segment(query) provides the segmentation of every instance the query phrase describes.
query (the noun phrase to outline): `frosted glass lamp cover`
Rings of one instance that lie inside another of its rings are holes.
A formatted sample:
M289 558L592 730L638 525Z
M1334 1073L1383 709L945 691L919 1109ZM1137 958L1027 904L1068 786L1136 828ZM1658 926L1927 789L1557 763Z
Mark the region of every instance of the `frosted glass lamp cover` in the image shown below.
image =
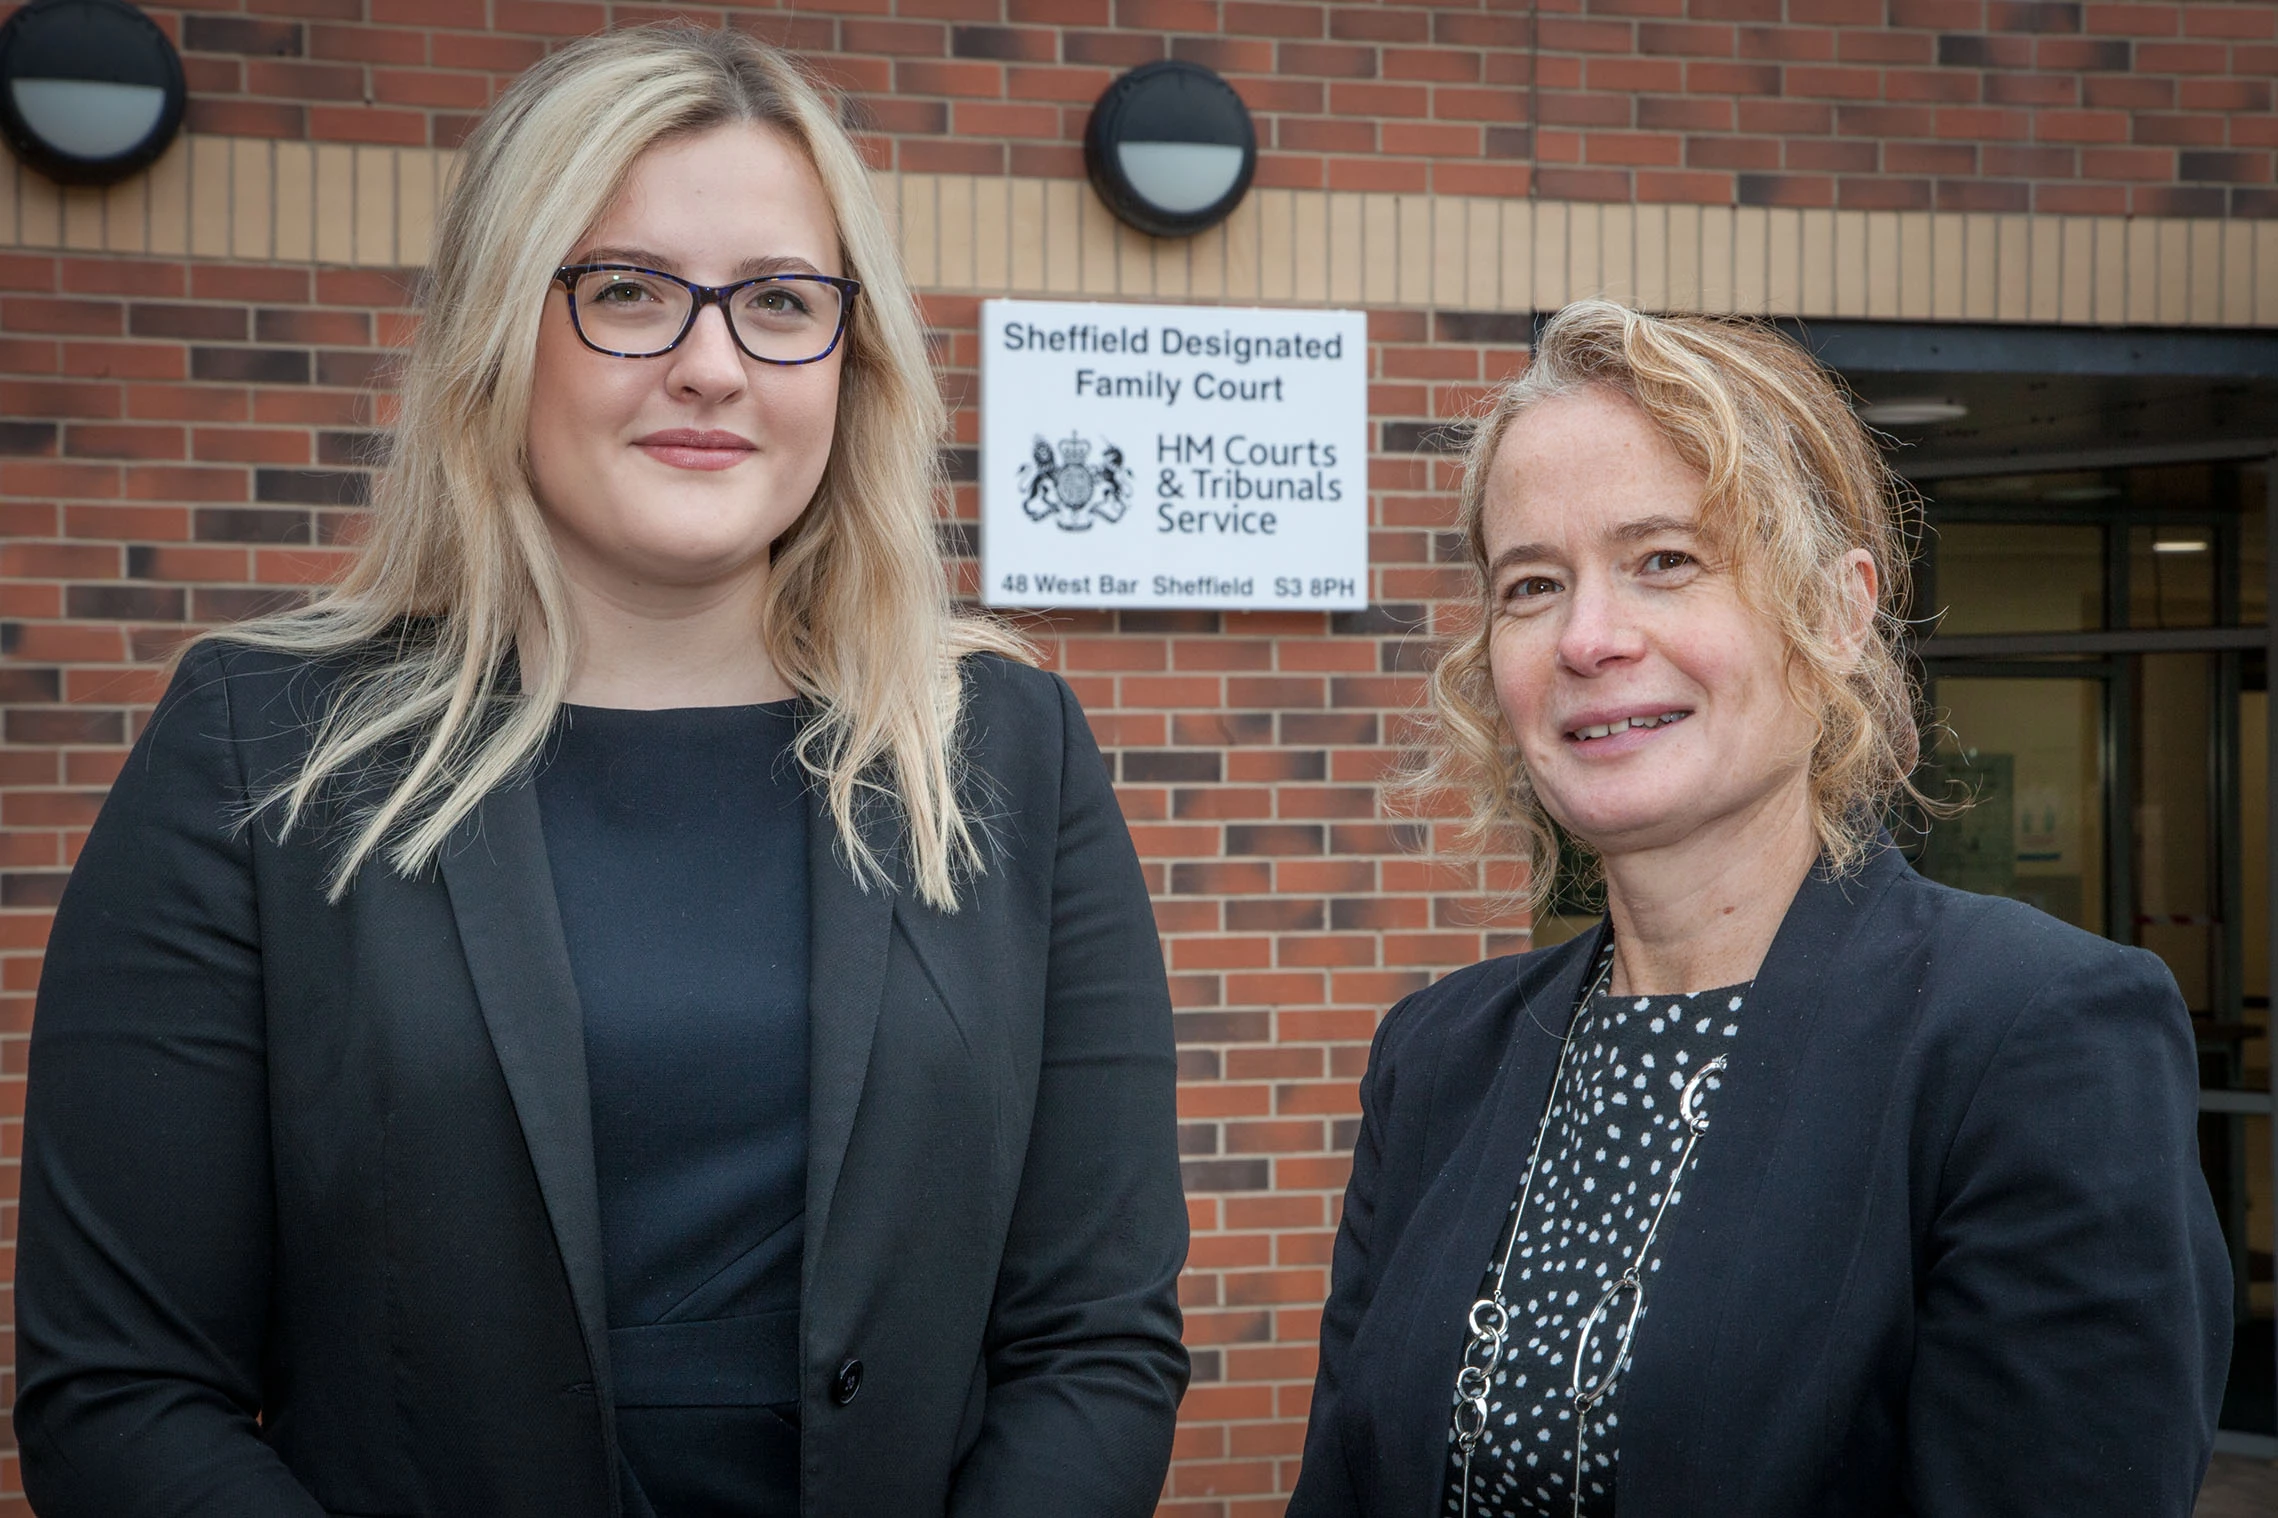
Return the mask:
M1092 184L1110 210L1125 223L1157 237L1188 237L1220 222L1238 206L1250 185L1256 165L1256 132L1245 105L1232 87L1210 70L1185 61L1166 60L1143 65L1114 80L1095 105L1085 136L1086 165Z
M20 158L53 180L67 185L105 185L125 179L157 159L178 132L186 103L185 79L178 54L164 32L126 0L30 0L0 25L0 133Z

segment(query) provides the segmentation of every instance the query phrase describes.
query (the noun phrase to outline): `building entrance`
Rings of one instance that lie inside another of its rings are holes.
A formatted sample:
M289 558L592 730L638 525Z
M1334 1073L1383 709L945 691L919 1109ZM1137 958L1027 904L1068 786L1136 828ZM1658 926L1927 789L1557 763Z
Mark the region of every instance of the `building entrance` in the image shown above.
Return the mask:
M1963 888L2019 898L2084 929L2156 951L2173 971L2190 1011L2199 1054L2202 1161L2231 1252L2235 1280L2233 1369L2222 1417L2223 1447L2278 1458L2278 1304L2273 1301L2273 1122L2270 970L2273 956L2269 670L2271 467L2260 458L1919 479L1926 523L1915 612L1927 692L1936 720L1925 749L1926 792L1975 798L1960 814L1924 823L1907 844L1925 874Z

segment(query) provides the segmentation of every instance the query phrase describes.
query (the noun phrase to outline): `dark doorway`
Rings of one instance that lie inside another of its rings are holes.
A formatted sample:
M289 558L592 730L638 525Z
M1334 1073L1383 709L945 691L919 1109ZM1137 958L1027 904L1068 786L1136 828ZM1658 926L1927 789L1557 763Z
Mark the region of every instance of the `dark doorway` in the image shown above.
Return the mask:
M2100 468L1917 475L1925 519L1916 615L1925 685L1935 719L1926 747L1925 788L1976 798L1959 816L1927 824L1912 842L1920 869L1960 887L2021 898L2079 927L2156 951L2173 971L2190 1011L2201 1064L2201 1158L2232 1254L2236 1340L2221 1443L2237 1452L2278 1456L2278 1309L2273 1297L2273 1181L2278 1151L2273 1125L2271 1011L2272 918L2270 638L2272 471L2267 457L2106 464Z
M1967 888L2015 896L2086 929L2157 951L2173 971L2191 1014L2201 1064L2201 1160L2233 1256L2236 1340L2220 1445L2239 1453L2278 1459L2278 1302L2273 1302L2273 1183L2278 1153L2272 1081L2271 966L2278 953L2278 864L2268 818L2278 767L2269 684L2274 569L2268 546L2278 505L2278 332L2232 329L2134 329L1818 322L1786 325L1851 386L1863 416L1883 434L1891 463L1924 497L1916 620L1925 686L1934 714L1923 779L1974 793L1977 805L1915 836L1923 870Z

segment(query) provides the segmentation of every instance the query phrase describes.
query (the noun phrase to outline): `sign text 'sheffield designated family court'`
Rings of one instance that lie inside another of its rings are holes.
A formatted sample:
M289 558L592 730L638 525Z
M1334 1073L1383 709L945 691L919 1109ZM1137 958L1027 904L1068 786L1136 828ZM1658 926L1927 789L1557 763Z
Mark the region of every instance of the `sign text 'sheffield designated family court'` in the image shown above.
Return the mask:
M997 300L983 304L982 560L984 601L1003 606L1359 607L1366 604L1366 321L1360 312L1107 305Z

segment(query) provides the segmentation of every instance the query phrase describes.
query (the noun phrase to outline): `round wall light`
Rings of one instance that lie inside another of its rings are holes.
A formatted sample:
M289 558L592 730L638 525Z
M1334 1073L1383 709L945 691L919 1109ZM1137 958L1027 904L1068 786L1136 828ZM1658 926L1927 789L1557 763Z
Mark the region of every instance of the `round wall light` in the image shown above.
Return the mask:
M100 185L116 182L144 168L165 150L180 126L187 94L180 58L164 32L125 0L30 0L0 25L0 130L18 156L49 177L63 184Z
M1125 223L1157 237L1187 237L1213 226L1232 213L1248 190L1255 170L1257 147L1255 127L1238 93L1213 71L1185 61L1165 60L1139 66L1115 80L1096 102L1085 133L1085 158L1090 181L1110 210Z

